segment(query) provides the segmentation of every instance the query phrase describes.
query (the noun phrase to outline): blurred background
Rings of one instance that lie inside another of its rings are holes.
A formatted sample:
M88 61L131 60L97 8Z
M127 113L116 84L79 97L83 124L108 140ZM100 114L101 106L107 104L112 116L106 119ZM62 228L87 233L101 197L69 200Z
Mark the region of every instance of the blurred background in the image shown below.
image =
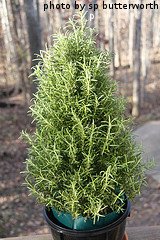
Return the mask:
M63 2L70 4L70 9L56 9L56 5L63 1L32 0L0 0L0 210L0 237L27 235L35 233L39 234L49 232L44 223L42 215L42 208L36 204L33 198L29 197L27 190L22 184L24 180L20 172L24 170L24 162L27 156L26 144L19 138L21 130L27 128L30 132L34 131L34 125L31 124L31 118L27 114L29 107L31 98L36 90L36 86L32 79L27 77L32 73L31 67L36 64L38 60L32 61L41 50L53 44L53 38L50 36L54 34L61 28L62 32L66 21L76 13L74 6L75 1L64 1ZM87 5L84 11L88 11L85 18L90 19L88 25L95 28L97 33L96 40L97 47L103 50L108 50L113 53L113 57L110 69L111 76L117 81L119 94L123 95L128 100L127 110L126 114L134 116L134 129L137 129L146 122L159 120L160 116L160 20L160 0L155 1L159 4L159 9L136 9L132 10L112 9L102 9L102 1L98 0L84 0L75 2ZM148 186L142 190L142 195L135 200L131 217L128 221L128 226L151 225L157 225L160 215L159 209L160 201L160 184L155 181L150 174L147 177ZM98 9L95 11L88 8L88 3L98 4ZM154 0L137 0L136 3L154 3ZM135 3L135 0L122 0L121 3ZM49 9L50 2L54 4L55 9ZM48 9L44 12L44 4L48 4ZM116 0L110 0L105 3L116 3Z

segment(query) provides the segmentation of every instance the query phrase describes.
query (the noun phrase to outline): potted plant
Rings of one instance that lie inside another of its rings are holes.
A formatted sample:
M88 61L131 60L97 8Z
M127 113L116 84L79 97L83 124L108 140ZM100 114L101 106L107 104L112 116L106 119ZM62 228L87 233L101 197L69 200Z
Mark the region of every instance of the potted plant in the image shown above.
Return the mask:
M125 109L125 102L123 98L117 95L115 82L109 77L109 68L111 57L108 52L102 52L96 48L94 37L94 31L88 27L84 15L79 18L74 18L68 22L65 28L65 34L61 33L55 36L55 44L44 52L41 52L39 64L34 69L34 75L38 82L39 86L32 105L31 110L32 117L36 122L36 132L31 136L26 133L23 134L29 144L29 153L26 162L26 182L29 189L39 202L45 205L44 211L44 215L51 228L54 239L111 239L122 240L124 235L126 219L130 212L130 204L129 200L133 199L140 191L141 186L146 178L144 174L146 166L141 162L141 151L134 141L130 127L130 119L127 119L124 113Z

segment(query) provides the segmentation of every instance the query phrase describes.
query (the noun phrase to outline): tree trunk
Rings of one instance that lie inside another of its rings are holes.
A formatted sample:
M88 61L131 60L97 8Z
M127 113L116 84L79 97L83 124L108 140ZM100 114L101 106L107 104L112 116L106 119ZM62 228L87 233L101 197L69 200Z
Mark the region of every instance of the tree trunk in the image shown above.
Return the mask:
M8 65L12 61L12 57L13 57L15 52L14 45L11 44L12 40L11 30L10 25L8 14L7 4L6 0L1 0L0 3L0 11L2 23L2 27L4 40L5 47L7 51L6 52L6 58Z
M14 46L16 50L15 54L16 64L18 69L15 69L19 71L16 71L16 75L16 82L14 90L14 94L17 95L21 86L22 80L23 82L23 77L24 77L21 71L21 64L22 64L20 56L21 48L18 33L18 24L19 16L17 16L19 5L18 1L16 4L14 0L10 0L11 13L12 25L12 32L11 30L12 38L12 43Z
M115 53L115 67L121 67L121 40L120 42L121 36L121 25L120 21L121 19L119 15L117 14L116 14L115 18L116 26L115 24L116 30L116 34L114 34L115 41L114 45L116 55Z
M134 18L134 14L133 10L130 10L129 17L129 34L128 38L129 44L128 43L129 49L129 63L131 70L133 67L133 53L134 37L135 37L134 34L134 20L135 22Z
M156 10L152 9L150 11L150 17L149 15L150 21L150 28L148 29L150 38L150 47L152 50L153 46L153 42L154 30L154 20L153 22L154 18L154 13L155 11Z
M137 10L137 12L135 12L134 25L134 33L133 56L133 68L134 74L133 87L133 91L132 114L135 118L136 117L140 114L140 100L141 88L140 84L141 70L141 26L142 12L141 10ZM141 2L141 0L140 0L140 4Z
M26 67L27 65L27 61L25 55L25 46L24 31L24 27L22 22L21 9L20 1L18 0L15 2L14 0L10 0L10 3L12 15L12 35L13 43L16 49L16 56L17 72L18 70L17 76L18 80L17 78L14 94L20 93L18 92L20 91L18 90L23 89L24 98L26 106L28 106L29 102L28 92L27 75L27 71Z
M36 4L37 12L37 18L40 25L40 11L39 0L36 0Z
M33 62L33 59L37 59L36 54L39 54L40 49L42 48L41 39L41 35L40 24L39 24L37 15L35 7L33 0L24 0L25 8L27 23L29 40L31 60L31 67L32 67L38 63L38 60L34 60ZM31 90L32 88L32 93L35 93L37 89L36 86L35 82L33 82L32 85Z
M110 70L112 78L113 76L114 78L115 70L115 64L114 49L115 51L114 46L114 9L112 9L110 10L109 23L109 49L112 54L113 54ZM111 5L113 2L113 4L117 1L115 0L110 0Z
M159 25L160 19L160 12L159 12L160 10L155 9L154 12L155 10L154 15L154 24L153 29L156 29L156 31L154 31L154 37L153 35L154 39L154 47L160 47L160 23Z
M35 7L33 3L33 0L24 0L25 6L26 15L28 31L29 40L30 48L31 58L32 60L34 59L36 54L39 54L39 52L42 47L41 41L41 37L40 24L39 24L37 15ZM33 60L31 65L32 66L34 65L38 62L34 61L34 63Z
M143 14L142 21L142 38L141 55L141 72L142 76L141 85L141 105L143 105L145 101L146 94L145 93L145 87L147 83L148 71L150 64L149 54L150 50L150 36L149 32L150 22L150 18L148 18L144 15Z

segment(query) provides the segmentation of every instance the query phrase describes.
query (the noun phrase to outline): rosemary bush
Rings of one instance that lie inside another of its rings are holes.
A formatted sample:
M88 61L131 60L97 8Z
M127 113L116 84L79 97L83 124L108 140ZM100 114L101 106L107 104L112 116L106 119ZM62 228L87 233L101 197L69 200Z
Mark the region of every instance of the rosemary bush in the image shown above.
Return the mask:
M123 209L124 193L131 199L139 192L144 179L144 173L145 167L141 161L141 152L132 138L130 127L130 120L125 118L125 100L121 97L117 96L115 82L109 77L109 67L111 59L109 52L102 52L96 48L93 30L87 27L86 22L83 15L80 20L73 19L68 22L65 30L65 34L60 33L55 36L55 42L53 46L40 54L40 62L34 69L34 75L39 84L38 90L35 96L31 111L33 118L36 122L36 132L32 135L23 133L29 144L29 156L26 162L26 179L27 185L33 195L36 196L37 200L47 206L54 206L57 210L71 213L75 217L80 215L95 218L103 214L112 211L119 211Z

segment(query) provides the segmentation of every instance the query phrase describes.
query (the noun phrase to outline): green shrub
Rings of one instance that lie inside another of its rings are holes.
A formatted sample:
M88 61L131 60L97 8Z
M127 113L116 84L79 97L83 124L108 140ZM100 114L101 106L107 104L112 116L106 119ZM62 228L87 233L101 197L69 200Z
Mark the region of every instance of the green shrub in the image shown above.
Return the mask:
M96 48L93 31L87 27L83 16L80 20L73 19L67 23L65 33L56 35L54 45L49 49L41 53L39 65L35 67L34 72L35 77L39 83L39 87L35 97L31 111L33 118L36 122L36 130L33 136L24 134L29 144L29 156L26 162L26 179L27 185L33 195L36 196L37 200L47 206L54 206L57 210L61 211L70 212L75 218L79 215L87 216L96 218L105 212L116 211L120 211L123 207L124 192L130 200L139 192L144 179L144 173L145 167L141 161L141 152L134 142L130 128L130 120L126 119L124 114L125 108L125 100L117 95L115 82L109 77L109 67L111 59L109 52L102 52Z

